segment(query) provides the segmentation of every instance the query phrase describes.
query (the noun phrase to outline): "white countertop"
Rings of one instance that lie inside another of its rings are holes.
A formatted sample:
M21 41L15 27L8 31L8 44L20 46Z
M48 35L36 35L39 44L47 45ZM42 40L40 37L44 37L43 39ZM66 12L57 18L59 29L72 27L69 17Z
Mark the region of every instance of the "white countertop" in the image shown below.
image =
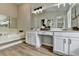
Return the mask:
M75 30L68 30L56 31L58 30L54 31L49 31L51 30L46 31L42 30L44 31L41 30L37 32L79 32L79 31Z

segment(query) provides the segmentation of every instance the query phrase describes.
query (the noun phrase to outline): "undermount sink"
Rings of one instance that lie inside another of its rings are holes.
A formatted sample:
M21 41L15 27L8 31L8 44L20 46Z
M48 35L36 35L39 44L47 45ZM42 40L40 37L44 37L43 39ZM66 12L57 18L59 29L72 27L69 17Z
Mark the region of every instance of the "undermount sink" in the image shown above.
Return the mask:
M46 31L39 31L38 34L41 35L51 35L52 37L53 33L54 32Z
M59 28L51 28L50 31L63 31L63 29Z

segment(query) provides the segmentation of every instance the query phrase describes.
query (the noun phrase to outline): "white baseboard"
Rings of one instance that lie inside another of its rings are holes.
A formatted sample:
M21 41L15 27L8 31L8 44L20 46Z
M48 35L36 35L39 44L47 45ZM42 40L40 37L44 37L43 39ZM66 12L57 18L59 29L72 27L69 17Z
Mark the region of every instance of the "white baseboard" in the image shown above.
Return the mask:
M53 48L53 44L42 43L43 45L52 46Z
M8 44L1 46L0 45L0 50L11 47L12 46L16 45L25 41L22 40L21 40Z

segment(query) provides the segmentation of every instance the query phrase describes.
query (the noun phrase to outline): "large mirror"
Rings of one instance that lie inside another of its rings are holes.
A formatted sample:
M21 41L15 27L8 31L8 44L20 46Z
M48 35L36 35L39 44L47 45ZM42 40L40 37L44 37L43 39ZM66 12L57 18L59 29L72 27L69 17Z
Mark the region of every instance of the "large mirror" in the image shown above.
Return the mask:
M0 28L17 28L17 24L16 21L17 23L16 18L11 17L3 15L0 15Z
M4 15L0 15L0 27L9 27L9 17L8 17Z
M50 27L53 28L66 28L67 26L67 11L69 7L69 4L65 4L65 7L64 4L62 4L58 7L59 6L55 3L49 3L45 4L41 4L41 5L43 9L44 7L46 8L42 10L42 13L31 14L33 15L34 22L36 23L32 24L37 28L40 28L41 27L41 23L42 19L43 19L47 20L45 21L46 23L44 24L48 25L46 24L47 22L46 21L50 20ZM35 5L34 4L34 6L35 6ZM38 7L39 7L39 6L38 5Z
M72 8L71 15L71 27L77 29L79 28L79 4L74 4L76 5Z

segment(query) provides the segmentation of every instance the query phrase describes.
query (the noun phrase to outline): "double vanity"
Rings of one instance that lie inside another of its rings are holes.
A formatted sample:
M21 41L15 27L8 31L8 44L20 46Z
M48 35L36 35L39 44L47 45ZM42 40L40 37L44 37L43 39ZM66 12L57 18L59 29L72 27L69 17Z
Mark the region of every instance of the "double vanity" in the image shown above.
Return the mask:
M26 37L26 43L36 46L36 48L39 48L42 44L41 40L41 36L44 36L42 35L47 36L52 36L53 45L52 43L53 48L53 52L60 55L79 55L79 31L68 30L64 30L62 31L37 31L33 32L35 31L31 32L27 32Z

